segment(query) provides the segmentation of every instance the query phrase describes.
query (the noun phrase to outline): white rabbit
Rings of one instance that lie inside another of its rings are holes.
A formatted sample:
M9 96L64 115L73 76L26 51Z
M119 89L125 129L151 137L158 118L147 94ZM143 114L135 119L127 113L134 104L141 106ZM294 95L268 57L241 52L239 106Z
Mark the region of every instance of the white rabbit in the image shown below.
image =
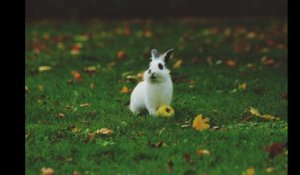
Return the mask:
M158 51L155 49L151 49L151 60L149 69L144 72L144 80L137 85L134 89L131 95L130 104L129 109L136 115L140 113L143 109L147 109L150 115L155 116L157 109L163 105L170 105L172 99L173 89L173 84L170 76L170 72L167 68L166 65L173 50L172 48L161 55L158 55Z

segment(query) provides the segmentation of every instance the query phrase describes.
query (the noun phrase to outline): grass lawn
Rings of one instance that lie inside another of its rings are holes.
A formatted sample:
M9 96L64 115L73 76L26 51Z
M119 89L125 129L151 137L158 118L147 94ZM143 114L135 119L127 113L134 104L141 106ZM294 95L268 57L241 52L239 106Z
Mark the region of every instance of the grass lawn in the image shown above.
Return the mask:
M75 172L88 175L113 174L146 174L223 175L244 174L251 175L254 169L255 174L287 174L287 148L277 149L287 142L287 23L279 19L240 20L228 19L180 19L156 21L147 20L68 22L39 21L26 24L25 82L26 154L26 174L30 175L41 174L42 167L48 167L54 170L54 174L71 174ZM133 116L129 110L130 91L134 88L141 77L139 73L148 68L151 48L157 48L160 53L174 47L174 54L168 65L174 85L174 92L171 106L175 109L175 116L171 118L152 117L146 113L140 116ZM209 119L210 128L200 131L192 127L193 119L200 114ZM257 109L262 115L256 116L249 111L250 107ZM100 128L108 128L114 133L100 134ZM201 150L208 150L207 154L201 154ZM262 114L269 114L273 118Z

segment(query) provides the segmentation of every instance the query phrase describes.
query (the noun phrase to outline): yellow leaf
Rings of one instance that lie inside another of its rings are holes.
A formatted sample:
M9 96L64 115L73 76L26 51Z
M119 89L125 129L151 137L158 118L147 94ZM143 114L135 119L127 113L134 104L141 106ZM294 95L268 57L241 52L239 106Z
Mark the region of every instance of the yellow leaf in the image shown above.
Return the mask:
M260 113L256 108L250 107L249 112L254 115L259 117L261 114Z
M76 127L74 127L70 130L74 133L76 133L81 131L81 129Z
M130 90L125 86L124 85L120 91L120 93L125 93L126 94L130 93Z
M54 170L51 168L46 168L44 167L41 169L42 175L53 175L54 174Z
M193 128L194 128L199 131L201 131L209 128L211 126L208 124L209 120L210 119L206 118L202 119L202 114L198 115L197 115L193 121L193 126L192 124Z
M157 110L156 115L160 117L165 117L169 118L174 116L175 112L173 108L171 106L167 105L164 105L162 106Z
M81 106L79 107L87 107L91 105L88 103L84 103L79 105Z
M183 63L184 62L180 59L178 60L177 60L175 64L174 63L173 68L180 68Z
M264 119L269 120L280 119L278 118L268 114L264 114L264 115L259 116Z
M252 167L248 168L246 171L246 175L254 175L255 173L255 169Z
M113 133L113 130L111 130L107 128L103 128L99 130L95 130L97 131L94 133L98 134L109 135Z
M39 72L49 71L53 69L52 68L51 66L40 66L38 69Z
M268 173L270 173L274 171L274 167L269 167L264 170Z
M239 84L238 88L241 90L245 90L247 88L247 84L245 83L241 83L243 84Z
M206 150L207 149L203 149L201 150L197 150L197 155L201 156L204 155L210 155L210 151Z

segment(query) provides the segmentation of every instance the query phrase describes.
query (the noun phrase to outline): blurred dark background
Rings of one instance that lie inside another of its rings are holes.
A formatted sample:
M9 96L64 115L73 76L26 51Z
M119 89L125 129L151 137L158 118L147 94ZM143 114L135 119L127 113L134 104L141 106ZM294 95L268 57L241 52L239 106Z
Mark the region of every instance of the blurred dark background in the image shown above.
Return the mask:
M287 0L25 0L25 17L26 21L45 19L65 20L76 19L81 20L95 18L103 19L124 18L157 18L180 17L185 17L189 16L196 17L283 17L283 18L287 17Z

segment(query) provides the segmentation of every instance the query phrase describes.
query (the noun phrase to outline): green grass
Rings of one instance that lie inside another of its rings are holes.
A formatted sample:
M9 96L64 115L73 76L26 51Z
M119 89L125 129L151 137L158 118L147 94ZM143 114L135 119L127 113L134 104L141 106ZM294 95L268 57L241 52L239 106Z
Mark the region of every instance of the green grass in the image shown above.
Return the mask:
M275 142L287 143L287 99L282 96L287 93L287 35L284 30L286 22L276 19L246 20L219 20L215 19L201 20L187 20L138 21L100 21L78 22L58 22L44 21L26 24L25 84L29 90L25 92L26 116L26 175L41 174L41 167L52 167L56 174L71 174L75 171L85 174L204 174L212 175L217 174L241 174L251 167L255 168L255 174L269 174L264 170L269 167L274 167L272 174L287 174L287 159L286 150L271 159L264 149ZM170 61L169 66L174 84L173 104L176 114L174 118L168 119L151 117L146 113L141 116L133 116L128 109L130 94L123 94L119 92L124 85L133 90L137 82L128 79L124 73L134 75L148 68L149 51L153 46L161 52L174 47L174 56ZM180 127L187 121L191 122L198 113L210 119L211 128L218 125L221 129L209 129L200 132L191 127L185 128ZM250 106L257 108L262 114L270 114L281 119L268 121L255 117L240 123L248 115ZM102 128L109 128L115 132L110 135L96 135L90 140L88 134ZM83 45L78 56L70 55L71 46L78 42ZM60 36L64 36L64 49L58 49L55 39ZM77 70L82 75L83 81L76 81L71 74L71 70ZM95 66L98 70L91 76L82 70L89 66ZM265 65L260 61L264 55L276 62L272 65ZM195 153L199 149L208 149L211 155L199 156ZM124 50L128 56L125 60L116 57L118 50ZM148 142L155 143L163 140L164 146L157 148L150 147ZM52 66L52 71L38 72L38 66ZM128 26L132 32L128 37L122 34L123 26ZM172 67L178 59L183 59L183 65L177 69ZM148 38L143 36L144 29L152 30L152 36ZM89 37L86 42L75 37L86 33ZM225 65L228 59L234 60L237 64L232 67ZM243 90L238 89L238 85L247 82L247 88ZM233 45L241 46L241 50L235 52ZM207 61L208 55L212 57L212 66ZM39 53L35 53L34 49L43 46ZM74 127L80 128L79 132L71 132ZM250 50L243 49L243 45L250 45ZM56 117L57 113L65 114L63 118ZM185 159L185 155L190 155L192 162ZM196 81L192 88L190 85L191 80ZM88 107L80 107L84 103L89 103ZM217 60L222 60L222 64L216 64ZM252 39L250 32L256 35ZM254 67L247 66L250 62ZM89 86L94 83L94 89Z

